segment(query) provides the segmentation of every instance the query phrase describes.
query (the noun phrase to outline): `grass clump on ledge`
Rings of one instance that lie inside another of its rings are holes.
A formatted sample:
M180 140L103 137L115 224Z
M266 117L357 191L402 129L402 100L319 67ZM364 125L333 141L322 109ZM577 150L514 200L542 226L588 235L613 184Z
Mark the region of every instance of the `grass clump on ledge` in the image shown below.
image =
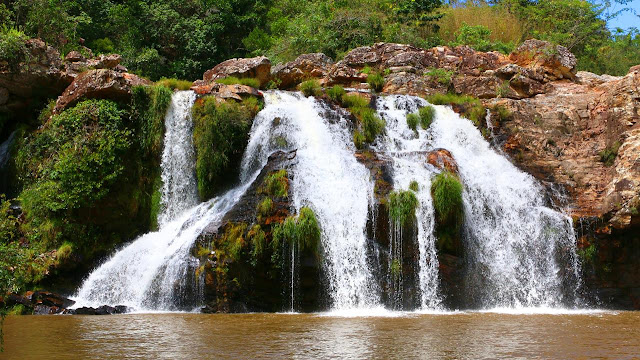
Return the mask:
M410 224L415 218L415 211L419 203L417 198L414 192L408 190L406 191L395 191L389 194L389 214L391 219L396 223L402 225Z
M28 51L25 44L29 37L23 33L15 29L2 26L0 28L0 62L5 61L7 62L9 68L13 71L18 70L19 63L26 60L28 55Z
M172 90L189 90L193 84L191 81L184 80L180 80L173 78L162 78L156 82L155 81L155 85L162 86L164 86Z
M251 97L239 102L233 102L218 103L214 97L206 97L197 101L192 110L194 127L193 134L194 145L196 152L196 173L200 198L204 201L214 196L219 191L236 180L239 170L237 164L239 164L248 141L249 131L254 117L261 107L256 98Z
M336 85L327 90L327 96L332 100L338 102L342 102L342 98L346 93L345 89L341 86L340 85Z
M297 216L289 216L282 224L276 225L273 229L273 242L276 244L286 241L293 246L297 246L302 251L307 251L317 255L321 239L321 229L315 214L309 207L302 207Z
M318 80L314 79L310 79L301 83L299 86L301 92L306 96L319 96L321 93L321 88L319 83Z
M265 179L260 189L260 192L274 197L288 197L289 181L287 172L284 168L268 175Z
M418 192L419 190L419 185L417 181L413 180L413 182L412 180L409 186L409 188L411 191Z
M407 115L406 119L407 125L411 130L416 131L417 131L417 126L420 120L419 116L417 114L411 113Z
M368 74L367 78L367 82L372 90L376 92L380 92L383 88L384 84L384 78L380 73L374 72L376 73L372 73Z
M618 154L619 149L621 145L620 141L616 141L610 146L599 152L598 154L600 158L599 161L603 163L604 163L605 166L611 166L613 165Z
M425 130L431 125L435 116L435 109L432 105L427 105L427 106L420 108L417 114L413 113L407 115L406 119L408 127L416 132L418 124Z
M457 226L462 223L463 215L463 204L462 195L463 187L459 179L449 171L444 171L436 176L431 186L431 192L436 216L439 224Z
M477 126L481 125L482 121L486 114L485 108L484 107L479 99L468 95L461 95L450 93L445 94L434 94L427 97L427 101L432 104L437 105L451 105L463 116L472 121Z
M221 84L228 85L233 85L237 84L249 86L255 88L260 88L260 84L261 85L259 80L255 78L239 78L231 76L232 77L228 77L217 79L214 81Z

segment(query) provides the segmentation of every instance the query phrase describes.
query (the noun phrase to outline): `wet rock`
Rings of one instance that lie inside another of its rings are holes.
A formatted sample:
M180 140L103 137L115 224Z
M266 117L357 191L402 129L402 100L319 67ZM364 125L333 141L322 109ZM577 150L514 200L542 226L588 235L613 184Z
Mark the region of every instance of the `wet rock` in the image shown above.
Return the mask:
M285 64L280 64L274 67L271 72L271 76L279 83L279 87L285 89L291 88L310 77L317 78L324 78L328 73L331 66L334 63L332 59L322 53L313 53L309 54L304 54L292 61Z
M427 154L427 163L432 165L439 169L443 170L447 170L452 173L458 175L458 166L452 154L446 149L439 148L431 151Z
M252 87L238 84L228 85L212 82L214 83L204 84L199 83L191 87L191 90L195 91L197 95L212 95L220 99L226 100L227 99L232 99L240 101L249 96L262 97L262 93Z
M95 308L91 307L82 307L75 309L71 309L64 313L74 315L104 315L123 314L129 312L129 310L126 306L118 305L114 307L106 305Z
M203 76L204 83L209 83L217 79L228 77L249 78L256 78L260 81L261 85L265 85L270 79L271 64L269 59L263 56L250 58L236 58L227 60L217 65L213 68L205 72Z
M138 85L151 85L150 81L128 73L122 73L107 69L99 69L95 70L90 70L78 76L73 82L62 94L58 99L53 113L60 113L66 108L74 105L81 100L94 98L103 99L110 99L115 101L128 102L131 96L131 88Z

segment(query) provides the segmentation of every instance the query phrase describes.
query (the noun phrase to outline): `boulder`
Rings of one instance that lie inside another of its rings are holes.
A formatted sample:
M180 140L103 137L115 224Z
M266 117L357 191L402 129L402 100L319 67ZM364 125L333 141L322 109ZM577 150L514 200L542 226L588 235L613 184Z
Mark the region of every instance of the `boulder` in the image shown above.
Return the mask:
M213 82L205 85L199 83L191 87L191 90L195 91L197 95L212 95L224 100L228 99L232 99L240 101L244 98L250 96L262 97L262 93L253 87L238 84L228 85Z
M527 40L513 52L509 55L509 59L517 65L542 71L547 79L551 81L566 78L572 80L575 76L577 60L575 56L565 47L558 45L554 45L548 42L535 39Z
M81 100L94 98L103 99L110 99L116 101L128 102L131 95L131 87L141 85L151 85L150 81L128 73L122 73L107 69L98 69L96 70L90 70L78 76L73 82L62 94L57 100L54 110L56 114L61 112L66 108L74 105Z
M80 52L76 51L71 51L65 56L64 61L67 62L77 62L86 61L86 59Z
M285 89L291 88L308 78L324 78L328 73L331 67L334 63L332 59L322 53L313 53L309 54L304 54L292 61L285 64L276 65L271 72L271 77L279 81L279 87Z
M213 68L205 72L202 79L207 83L209 83L215 80L227 77L250 78L257 78L260 82L261 85L265 85L270 79L271 63L267 57L261 56L260 57L248 58L236 58L227 60L217 65Z
M458 175L458 166L451 152L445 149L439 148L429 152L427 155L427 163L432 165L437 168L441 170L446 170L454 174Z

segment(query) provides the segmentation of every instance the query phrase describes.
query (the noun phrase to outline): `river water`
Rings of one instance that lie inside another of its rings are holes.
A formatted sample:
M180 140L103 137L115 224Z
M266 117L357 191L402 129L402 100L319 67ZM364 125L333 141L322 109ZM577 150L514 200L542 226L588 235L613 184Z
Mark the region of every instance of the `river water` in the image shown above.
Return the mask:
M0 359L222 359L254 358L283 359L291 358L406 359L410 358L475 359L514 358L539 359L595 358L604 359L640 359L640 312L603 312L568 314L517 314L469 312L465 313L433 314L389 313L385 316L369 317L346 317L329 314L251 314L213 315L182 313L112 315L108 316L9 316L5 321L5 348Z

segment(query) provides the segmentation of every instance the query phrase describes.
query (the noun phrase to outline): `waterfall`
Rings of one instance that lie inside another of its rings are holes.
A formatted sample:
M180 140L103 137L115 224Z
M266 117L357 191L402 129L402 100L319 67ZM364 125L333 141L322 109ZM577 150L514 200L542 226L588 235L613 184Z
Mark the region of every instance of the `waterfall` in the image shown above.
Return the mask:
M165 119L165 132L163 153L161 161L162 179L163 185L160 211L157 224L162 225L167 223L186 210L198 204L197 183L195 172L195 153L192 140L192 133L193 127L191 110L196 98L194 91L181 91L174 94Z
M88 276L75 296L76 306L125 305L137 311L160 310L190 310L200 305L198 290L193 281L194 277L192 273L197 262L190 254L193 244L205 226L222 218L244 193L250 181L216 198L198 205L195 175L195 159L192 141L191 107L196 99L192 91L175 92L165 120L166 133L161 165L163 185L161 203L163 208L158 216L160 230L142 236L116 253Z
M386 134L374 147L375 151L388 155L393 160L393 181L396 189L408 190L409 186L412 181L418 182L419 187L416 193L419 203L416 213L419 255L418 277L420 292L420 306L425 309L439 309L441 301L438 291L439 280L438 271L438 263L434 233L434 211L430 192L433 169L427 165L424 153L429 146L428 131L419 128L417 134L406 125L406 114L417 112L418 108L427 104L422 98L403 95L400 96L387 96L378 98L376 104L379 114L386 122Z
M306 98L299 94L280 92L266 92L265 97L265 107L254 121L247 153L262 154L256 158L245 157L243 161L244 176L264 164L267 154L276 149L297 149L297 162L293 171L293 202L296 210L306 205L313 209L321 226L324 270L328 278L329 293L333 309L367 308L378 303L366 254L366 226L369 200L373 190L368 170L356 160L347 119L334 110L329 109L313 98Z
M437 107L435 120L431 127L433 139L432 147L444 147L452 153L458 164L465 189L463 197L465 209L468 260L470 265L468 290L477 297L483 307L556 307L569 304L573 299L564 295L567 289L575 289L579 281L578 263L575 251L575 235L570 217L547 206L542 186L530 175L519 170L506 158L494 151L471 122L460 117L447 107Z
M10 157L10 149L12 144L15 137L16 131L13 131L7 139L1 144L0 145L0 170L4 169L4 168L8 162Z

